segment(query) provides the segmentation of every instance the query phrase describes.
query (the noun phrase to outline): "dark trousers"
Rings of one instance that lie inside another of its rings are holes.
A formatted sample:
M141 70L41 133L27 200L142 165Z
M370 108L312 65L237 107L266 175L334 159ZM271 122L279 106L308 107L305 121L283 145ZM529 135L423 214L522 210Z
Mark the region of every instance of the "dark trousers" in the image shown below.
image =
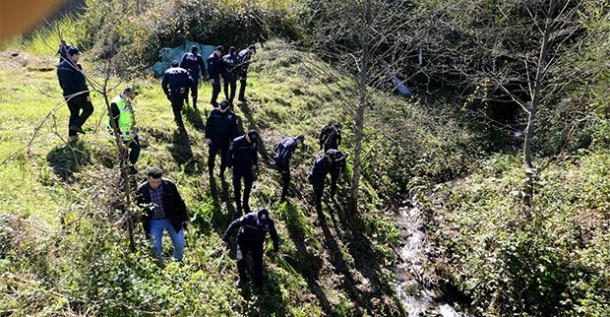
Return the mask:
M178 91L170 93L170 98L172 109L174 116L174 120L179 127L183 127L184 125L181 112L183 107L185 98L187 97L186 93L182 93Z
M198 98L198 86L199 74L196 74L192 77L194 81L194 85L192 89L191 94L193 102L193 107L196 107L196 103Z
M217 98L221 91L221 88L220 79L214 79L214 83L212 85L212 91L211 104L215 107L218 105Z
M323 180L321 181L317 181L312 183L313 187L314 195L315 207L317 212L322 212L322 197L324 189L324 182Z
M247 80L247 73L243 73L240 77L240 86L239 91L238 100L243 101L245 100L245 92Z
M262 245L257 247L251 246L245 243L240 243L242 244L238 244L237 264L239 275L240 281L247 281L247 265L246 258L249 253L252 260L254 272L254 283L258 288L262 287L263 281L263 250Z
M331 176L331 180L330 193L331 197L334 197L336 193L337 185L338 180L341 172L342 167L338 166L331 166L330 170L329 172Z
M236 78L232 77L234 78L225 78L224 81L224 91L226 99L227 100L232 103L234 99L236 91ZM230 86L230 91L229 89Z
M92 103L89 101L87 101L87 96L83 95L78 95L68 100L67 103L70 113L69 123L69 127L72 126L82 127L86 121L92 113L94 109ZM69 130L69 137L77 136L77 132L75 131Z
M220 165L220 175L223 175L226 168L227 154L228 150L230 146L230 141L228 137L226 140L220 140L212 139L211 143L209 147L209 153L208 164L209 172L212 173L213 171L215 158L218 152L220 151L221 160Z
M138 136L136 136L130 141L125 141L126 147L130 150L128 155L126 150L123 157L123 159L127 160L126 159L128 158L131 165L135 165L138 159L140 154L141 148Z
M242 205L246 213L250 212L249 202L249 198L254 179L254 175L251 168L239 169L234 167L233 170L233 178L232 178L234 190L234 196L236 204L237 213L242 215ZM241 181L242 177L244 180L244 185L243 202L241 196Z
M287 197L290 184L291 178L290 170L288 166L283 166L279 160L276 160L276 165L281 174L282 191L280 200L283 201Z

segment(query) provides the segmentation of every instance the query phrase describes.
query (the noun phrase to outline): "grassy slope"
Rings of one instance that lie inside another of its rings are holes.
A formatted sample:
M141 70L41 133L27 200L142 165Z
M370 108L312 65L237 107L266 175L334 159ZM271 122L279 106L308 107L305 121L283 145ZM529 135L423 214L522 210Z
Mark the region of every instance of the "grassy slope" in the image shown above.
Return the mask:
M393 296L391 266L394 256L390 247L398 238L389 213L376 212L366 215L353 233L348 227L343 198L324 205L328 221L317 220L310 202L310 190L305 177L318 150L315 141L319 128L332 117L346 118L344 111L333 104L333 94L310 69L325 66L309 55L295 52L279 43L272 43L258 54L259 60L254 64L249 89L251 104L235 107L244 127L260 129L263 144L262 167L252 194L251 207L268 206L276 219L282 242L282 252L278 258L266 258L268 279L264 295L257 295L248 290L240 294L233 284L237 274L233 259L219 248L220 236L231 218L231 186L218 181L211 183L207 175L207 155L202 128L209 105L201 104L202 113L186 108L187 135L175 132L170 109L156 80L140 80L143 92L138 98L137 118L145 145L138 166L142 169L154 165L161 166L169 177L177 182L194 218L194 226L187 236L186 266L169 265L160 270L146 254L146 243L140 240L137 254L127 254L124 234L110 226L115 214L111 207L116 200L117 173L113 163L115 155L103 125L102 98L98 93L93 96L95 111L85 126L90 131L74 149L66 147L59 137L65 137L68 112L63 103L54 71L39 71L53 65L55 59L32 57L25 54L11 59L5 52L0 58L0 104L1 160L9 157L0 168L0 212L3 216L0 228L0 287L6 287L8 296L0 300L0 310L21 314L100 315L163 313L171 315L282 315L305 316L330 315L380 315L401 314L401 309ZM279 205L279 174L267 166L274 145L283 135L306 134L308 147L297 150L293 174L297 193L291 204ZM28 150L18 150L32 139L34 127L56 107L57 133L51 119L44 121ZM204 101L210 94L210 87L206 85L199 91ZM92 66L85 64L85 70L99 80ZM376 201L373 196L365 195L366 201ZM179 287L174 287L165 280L175 281ZM375 209L373 204L362 209Z

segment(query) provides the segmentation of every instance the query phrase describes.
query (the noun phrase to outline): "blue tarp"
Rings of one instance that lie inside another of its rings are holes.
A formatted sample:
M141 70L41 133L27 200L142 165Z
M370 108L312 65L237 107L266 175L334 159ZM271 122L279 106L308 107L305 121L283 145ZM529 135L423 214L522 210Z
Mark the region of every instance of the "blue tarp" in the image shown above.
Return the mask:
M183 45L173 48L162 48L159 52L159 61L152 66L146 69L146 72L152 73L157 77L161 77L168 68L170 68L171 62L174 60L180 61L182 57L185 53L190 51L191 47L194 45L198 46L199 50L199 54L203 56L204 60L215 50L215 46L210 45L206 45L191 41L186 41Z

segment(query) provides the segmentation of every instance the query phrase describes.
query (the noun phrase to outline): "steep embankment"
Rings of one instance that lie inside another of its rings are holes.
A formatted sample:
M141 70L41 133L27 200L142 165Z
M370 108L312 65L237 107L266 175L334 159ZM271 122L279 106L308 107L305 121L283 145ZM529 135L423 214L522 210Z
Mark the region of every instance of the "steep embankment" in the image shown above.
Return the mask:
M184 267L169 262L165 267L158 267L148 253L148 244L138 232L137 252L130 254L125 233L111 226L121 205L116 152L104 126L105 115L102 95L93 93L95 111L86 124L87 134L73 147L66 145L68 111L63 102L54 71L55 58L29 56L26 52L12 58L4 51L1 56L0 97L1 166L0 171L0 287L5 295L0 298L0 312L49 315L189 315L309 316L404 315L401 305L394 293L392 268L399 236L388 201L380 198L399 194L405 174L433 169L438 172L455 168L430 158L432 153L458 148L469 137L455 126L447 123L440 134L440 127L430 125L432 113L392 96L378 95L375 101L388 106L370 109L369 137L365 143L367 164L363 182L361 214L356 218L346 210L345 180L336 201L324 201L325 219L318 219L311 202L306 176L319 150L315 141L319 130L330 118L344 123L344 149L349 152L351 140L350 105L337 105L334 96L338 94L350 95L351 79L306 53L299 52L280 42L269 42L259 52L253 65L248 91L251 102L234 106L244 129L256 128L261 134L261 166L252 194L251 207L267 206L275 218L282 241L280 256L266 258L266 278L264 292L257 294L249 287L242 292L234 287L237 273L233 258L235 250L225 251L220 247L220 236L230 221L233 210L231 185L220 180L209 180L203 129L209 106L202 103L199 112L188 106L184 109L187 133L179 133L173 124L171 111L156 79L141 79L137 81L143 91L137 99L137 117L143 148L138 167L161 166L168 177L176 181L189 209L194 224L188 234ZM288 204L279 204L279 174L270 167L273 147L284 135L305 134L307 146L295 152L293 174L295 193ZM95 89L103 82L101 73L85 61L84 67ZM111 77L111 97L126 85ZM201 99L207 100L211 88L205 83L200 90ZM408 162L396 159L410 152L418 159ZM380 129L393 121L395 129ZM421 147L428 149L424 154L414 150ZM137 183L145 178L139 174Z

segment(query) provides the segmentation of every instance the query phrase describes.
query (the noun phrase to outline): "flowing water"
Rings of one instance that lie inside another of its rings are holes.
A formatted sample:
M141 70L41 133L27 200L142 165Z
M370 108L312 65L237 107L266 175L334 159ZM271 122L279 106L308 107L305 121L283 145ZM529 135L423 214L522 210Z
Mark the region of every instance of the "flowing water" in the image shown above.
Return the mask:
M458 312L448 303L438 300L444 297L441 291L436 287L428 274L426 274L426 269L422 263L422 259L426 256L426 233L424 229L424 224L418 202L408 202L399 210L398 223L403 244L398 252L402 261L396 268L397 284L397 293L400 297L410 317L418 316L443 317L468 317L469 315Z

